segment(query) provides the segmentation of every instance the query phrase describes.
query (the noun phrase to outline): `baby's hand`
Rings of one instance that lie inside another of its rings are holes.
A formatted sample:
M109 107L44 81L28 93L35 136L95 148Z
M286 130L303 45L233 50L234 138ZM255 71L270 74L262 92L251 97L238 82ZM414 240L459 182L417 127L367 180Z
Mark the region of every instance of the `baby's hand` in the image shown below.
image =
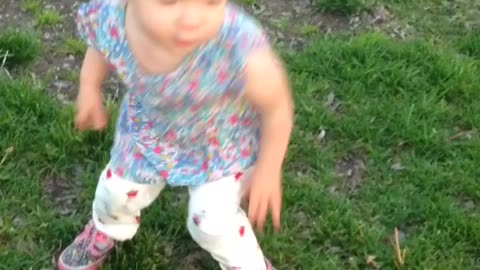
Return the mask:
M282 193L281 172L270 172L258 170L254 170L254 171L247 183L244 191L244 195L247 196L249 201L248 214L252 226L256 225L257 230L263 231L263 229L268 212L271 212L274 229L277 231L280 229L280 219L282 199Z
M78 130L82 131L90 129L95 130L101 130L105 128L107 124L108 120L108 115L102 103L102 98L101 91L96 89L80 89L77 99L76 106L75 126Z

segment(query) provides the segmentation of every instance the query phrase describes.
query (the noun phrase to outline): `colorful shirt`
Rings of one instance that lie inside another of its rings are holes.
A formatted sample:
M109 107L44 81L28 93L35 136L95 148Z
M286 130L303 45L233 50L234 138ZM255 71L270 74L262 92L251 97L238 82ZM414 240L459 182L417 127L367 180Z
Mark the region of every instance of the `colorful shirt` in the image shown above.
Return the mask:
M111 67L128 88L120 106L110 164L112 172L139 183L157 183L164 180L171 185L197 185L231 175L250 167L255 163L258 152L260 136L260 123L259 114L242 95L245 83L244 70L246 59L253 50L268 47L269 43L265 33L258 23L239 7L231 3L227 4L224 21L221 28L213 38L195 50L172 72L162 75L152 75L142 74L129 48L124 31L125 7L122 0L94 0L81 5L77 17L77 24L80 35L90 47L95 48L105 56Z

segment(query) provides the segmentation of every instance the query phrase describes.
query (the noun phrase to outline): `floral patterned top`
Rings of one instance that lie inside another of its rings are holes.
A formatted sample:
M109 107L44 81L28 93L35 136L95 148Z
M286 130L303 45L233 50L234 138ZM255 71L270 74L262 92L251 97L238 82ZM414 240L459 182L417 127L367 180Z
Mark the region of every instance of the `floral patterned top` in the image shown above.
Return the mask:
M195 50L172 72L160 75L143 75L129 48L124 29L125 5L123 0L92 0L80 6L76 19L80 35L90 47L95 48L105 56L111 67L127 87L127 91L122 101L116 125L116 132L109 165L112 172L138 183L154 184L163 181L175 186L200 184L238 173L253 165L257 158L260 136L260 121L258 111L242 96L245 80L243 73L247 56L254 50L270 46L267 36L259 24L239 7L231 3L227 4L224 21L221 28L213 38Z

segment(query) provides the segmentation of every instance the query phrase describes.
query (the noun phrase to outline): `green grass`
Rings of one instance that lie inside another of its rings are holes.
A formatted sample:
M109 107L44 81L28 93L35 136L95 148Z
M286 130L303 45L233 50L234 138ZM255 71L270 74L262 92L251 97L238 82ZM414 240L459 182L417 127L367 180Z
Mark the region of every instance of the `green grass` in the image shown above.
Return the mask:
M299 31L301 35L307 37L311 37L318 33L319 32L319 28L317 26L309 24L304 24L300 27Z
M80 56L84 55L87 49L87 47L83 41L79 39L75 38L65 38L62 46L61 51L66 54L72 54L70 55Z
M458 44L459 50L459 51L467 55L475 58L479 60L480 60L480 31L475 31L469 33L460 39L459 46Z
M480 184L478 180L480 101L478 97L479 71L476 60L454 50L419 40L407 41L392 40L382 35L370 34L352 38L324 37L300 54L284 54L294 91L296 106L296 125L285 168L283 230L278 236L269 233L259 236L264 250L281 269L368 269L367 256L373 256L382 269L396 269L391 245L387 239L397 226L405 235L400 247L407 249L405 264L398 269L478 269ZM0 219L4 221L0 228L0 269L42 269L52 267L52 257L72 239L87 219L98 175L107 161L109 148L112 142L112 123L107 132L79 134L72 129L72 109L61 108L25 81L0 79L0 155L12 146L13 151L0 166ZM186 191L179 189L169 189L146 211L143 226L135 239L120 246L109 259L104 269L190 269L185 264L189 255L200 251L189 237L184 224L186 201L177 198ZM77 212L60 220L58 211L42 190L44 179L52 176L80 183L83 187L76 191ZM366 161L364 179L354 193L342 188L345 179L336 176L335 162L349 156L360 157ZM341 104L340 112L332 112L322 105L332 91ZM199 269L217 269L209 256L201 252L195 266ZM321 128L326 130L326 138L319 143L317 136ZM406 168L399 171L390 169L397 161ZM459 131L471 132L461 137Z
M365 1L361 0L312 0L313 5L318 8L322 11L342 15L351 15L359 11L366 9Z
M79 77L80 76L78 70L73 70L69 71L66 71L58 76L63 80L74 83L78 83Z
M256 3L258 1L254 0L237 0L237 2L238 2L245 5L252 5Z
M31 13L36 14L40 13L42 9L42 4L40 1L36 0L24 0L21 5L22 9L26 11Z
M4 67L11 68L17 66L24 66L30 63L39 55L40 47L40 42L34 34L30 33L22 32L11 30L5 30L0 32L0 65L1 67L5 59Z
M278 19L272 20L272 24L277 28L280 30L287 30L290 25L288 19L284 18L280 18Z
M54 10L44 10L41 12L36 14L35 16L36 22L36 26L41 28L47 26L51 26L56 25L62 22L64 18L61 14Z

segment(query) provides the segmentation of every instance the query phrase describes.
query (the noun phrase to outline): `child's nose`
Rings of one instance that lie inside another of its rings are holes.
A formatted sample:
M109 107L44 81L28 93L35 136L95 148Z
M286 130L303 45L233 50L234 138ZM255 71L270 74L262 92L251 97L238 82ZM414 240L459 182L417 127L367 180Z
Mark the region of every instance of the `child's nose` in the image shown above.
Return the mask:
M198 9L190 7L186 7L183 11L179 21L179 24L182 30L189 31L193 31L199 28L202 22L202 17Z

